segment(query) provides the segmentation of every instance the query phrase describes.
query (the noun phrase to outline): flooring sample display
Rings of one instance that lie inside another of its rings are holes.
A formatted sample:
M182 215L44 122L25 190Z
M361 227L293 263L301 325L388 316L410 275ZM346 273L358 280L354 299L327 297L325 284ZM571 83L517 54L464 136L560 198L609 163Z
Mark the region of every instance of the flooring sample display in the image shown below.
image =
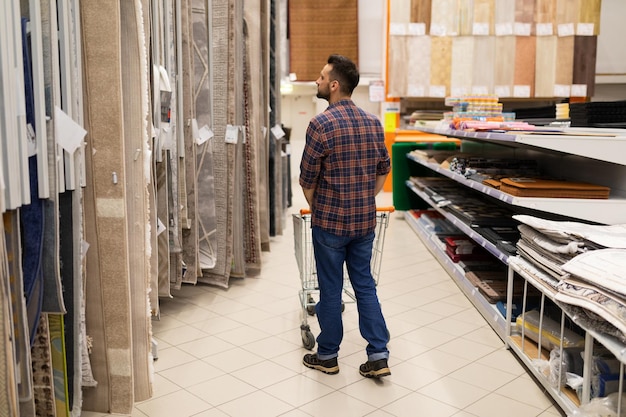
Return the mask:
M420 97L427 96L431 76L430 72L431 62L431 37L427 36L407 36L406 38L408 55L407 53L406 78L406 88L404 96L415 97Z
M441 88L440 94L433 94L433 92L429 90L429 96L435 96L444 97L450 94L451 66L452 66L452 37L432 37L431 40L431 71L430 69L431 79L430 83L431 88L436 87L439 91Z
M491 36L476 36L474 39L474 49L472 69L472 92L482 94L494 94L494 84L496 68L501 65L502 55L496 55L496 46L497 37Z
M295 74L298 81L313 81L317 79L320 71L330 54L335 53L350 57L358 65L358 0L329 0L324 5L324 13L319 13L319 2L314 0L300 0L288 4L290 59L289 72Z
M557 47L558 41L556 36L536 36L536 43L535 79L535 97L555 97L556 68L559 64L556 59L558 50Z
M498 58L497 65L494 65L494 93L500 97L510 97L513 91L515 68L515 54L516 36L495 36L495 54Z
M391 97L401 97L407 95L407 75L408 66L401 64L409 61L409 56L407 53L407 41L409 37L404 35L390 35L388 41L388 74L389 84L387 88L388 95Z
M430 36L455 36L459 34L459 23L457 6L457 0L437 0L432 2L431 9L431 17Z
M571 92L571 96L584 97L593 97L595 90L595 73L597 50L597 36L575 36L574 45L573 70L573 79L572 84L576 85L585 86L584 88Z
M451 61L452 65L450 82L451 96L458 96L470 94L472 90L474 63L474 52L475 38L471 36L460 36L452 38L452 57Z
M513 96L520 97L531 97L534 95L535 73L536 45L536 36L516 36L515 62L514 79L514 87Z

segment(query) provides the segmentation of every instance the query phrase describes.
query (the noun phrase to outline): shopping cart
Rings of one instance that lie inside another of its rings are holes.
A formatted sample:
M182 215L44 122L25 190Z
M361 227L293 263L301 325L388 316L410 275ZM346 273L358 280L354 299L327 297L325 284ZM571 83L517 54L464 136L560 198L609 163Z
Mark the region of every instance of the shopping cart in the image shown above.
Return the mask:
M319 287L313 250L311 230L311 211L302 209L299 214L293 214L294 238L295 253L300 275L302 287L299 294L302 310L302 316L301 333L303 346L311 351L315 345L315 339L307 322L307 316L315 314L315 306L316 302L313 297L314 293L319 293ZM373 244L371 263L371 272L377 285L380 272L385 235L390 215L394 211L394 207L377 208L375 238ZM344 264L343 291L347 298L347 303L356 302L356 297L352 290L351 284ZM346 306L342 304L342 311Z

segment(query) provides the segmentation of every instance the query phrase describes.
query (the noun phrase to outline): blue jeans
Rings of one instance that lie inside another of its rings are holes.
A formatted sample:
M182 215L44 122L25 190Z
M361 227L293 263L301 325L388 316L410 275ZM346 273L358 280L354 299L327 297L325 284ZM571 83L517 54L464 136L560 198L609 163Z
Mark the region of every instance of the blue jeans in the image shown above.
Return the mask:
M318 227L312 227L313 247L317 270L317 277L320 290L319 301L316 305L316 312L321 331L317 339L318 348L317 352L319 359L324 360L338 356L339 347L343 337L342 310L343 276L343 267L345 262L356 300L359 317L359 326L361 335L368 343L366 352L370 361L389 357L387 346L389 335L382 312L370 266L374 236L374 232L361 237L348 237L338 236L327 232Z

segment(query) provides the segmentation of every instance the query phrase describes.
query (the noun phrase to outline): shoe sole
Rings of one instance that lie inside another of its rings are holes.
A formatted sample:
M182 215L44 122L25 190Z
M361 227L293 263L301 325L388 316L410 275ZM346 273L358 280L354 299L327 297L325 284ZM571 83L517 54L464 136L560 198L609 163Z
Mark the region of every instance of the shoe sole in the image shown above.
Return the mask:
M318 370L324 373L332 375L335 374L339 373L339 367L337 366L330 368L325 367L318 365L314 365L307 363L303 361L303 364L307 367L313 369Z
M362 372L360 369L359 371L362 376L368 378L379 378L391 375L390 369L388 368L382 368L378 370L374 370L367 372Z

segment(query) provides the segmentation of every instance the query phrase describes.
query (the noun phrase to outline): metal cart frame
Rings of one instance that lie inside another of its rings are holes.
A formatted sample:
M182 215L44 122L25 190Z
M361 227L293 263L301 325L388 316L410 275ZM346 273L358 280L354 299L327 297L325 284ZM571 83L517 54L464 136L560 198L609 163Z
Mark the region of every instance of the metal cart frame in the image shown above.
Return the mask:
M300 302L302 307L302 322L300 326L303 346L311 351L314 347L316 342L306 318L315 314L315 306L316 302L313 297L314 293L319 293L319 286L313 249L311 229L311 211L302 209L298 214L293 214L294 238L294 244L295 254L299 270L302 287L299 293ZM371 270L375 283L378 284L382 260L385 236L389 221L390 214L394 211L394 207L377 207L375 236L373 244L371 263ZM353 292L347 271L344 265L343 292L348 298L348 302L356 302L356 297Z

